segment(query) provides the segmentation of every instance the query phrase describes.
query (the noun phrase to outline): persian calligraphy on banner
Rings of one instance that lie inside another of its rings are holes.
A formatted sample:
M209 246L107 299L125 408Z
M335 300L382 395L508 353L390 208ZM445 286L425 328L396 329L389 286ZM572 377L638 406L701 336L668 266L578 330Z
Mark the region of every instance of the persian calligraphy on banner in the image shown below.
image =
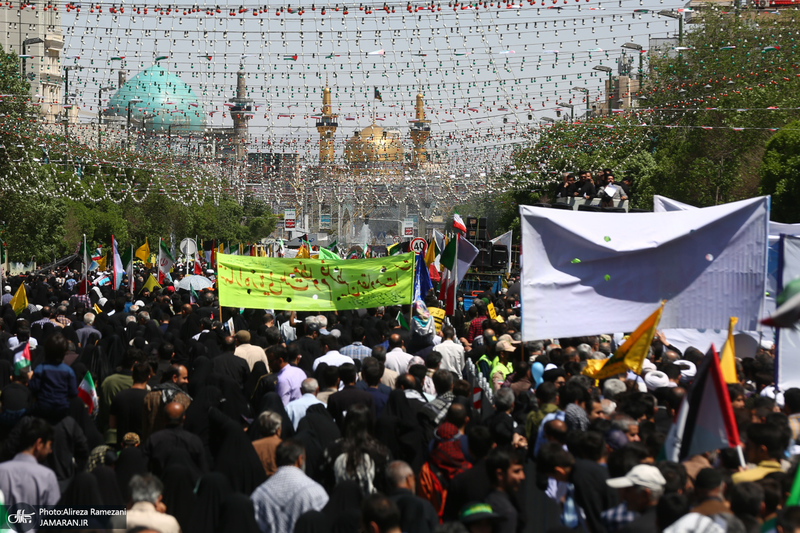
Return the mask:
M234 307L304 311L349 310L411 303L414 277L414 252L382 258L353 260L277 258L254 257L218 254L218 281L220 304L227 307Z

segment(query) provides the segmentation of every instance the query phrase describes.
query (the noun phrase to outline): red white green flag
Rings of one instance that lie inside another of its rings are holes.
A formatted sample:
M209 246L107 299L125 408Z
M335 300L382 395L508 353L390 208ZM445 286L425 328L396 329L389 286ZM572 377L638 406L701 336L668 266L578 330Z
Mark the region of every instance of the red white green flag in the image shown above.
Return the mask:
M87 405L90 415L97 412L99 405L99 400L93 379L89 371L87 372L80 384L78 388L78 397Z

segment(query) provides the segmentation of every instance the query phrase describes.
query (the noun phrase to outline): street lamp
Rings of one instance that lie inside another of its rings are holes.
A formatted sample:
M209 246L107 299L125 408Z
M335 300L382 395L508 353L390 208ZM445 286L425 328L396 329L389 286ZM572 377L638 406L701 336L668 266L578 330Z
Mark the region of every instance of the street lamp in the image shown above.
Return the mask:
M683 37L683 23L684 21L683 12L677 12L670 10L661 10L658 14L669 18L678 19L679 23L679 46L683 45L682 39Z
M639 66L638 75L641 86L641 81L643 77L643 52L642 54L643 49L642 45L634 43L626 43L622 44L622 48L626 49L637 50L639 57Z
M571 110L571 122L574 122L574 104L565 103L561 102L563 103L558 103L555 105L560 106L569 107Z
M101 147L101 140L102 132L101 128L102 120L102 93L117 88L113 86L106 86L98 88L98 151Z
M613 110L613 101L612 97L613 85L613 78L612 80L613 73L613 69L610 67L601 65L597 65L592 68L594 70L608 73L609 79L609 83L608 92L607 96L609 104L609 115Z
M590 116L590 110L589 93L589 89L587 88L578 87L574 87L570 90L581 92L585 94L586 106L586 118L587 120Z
M130 145L130 134L131 112L131 106L142 102L142 99L135 98L128 101L127 106L127 110L126 133L126 149L129 149Z
M556 121L556 120L550 117L543 116L541 120L544 122L553 123L557 122Z
M27 60L26 47L29 45L44 43L44 40L40 38L31 38L25 39L22 43L22 61L21 65L22 69L22 75L23 79L26 79L26 58Z

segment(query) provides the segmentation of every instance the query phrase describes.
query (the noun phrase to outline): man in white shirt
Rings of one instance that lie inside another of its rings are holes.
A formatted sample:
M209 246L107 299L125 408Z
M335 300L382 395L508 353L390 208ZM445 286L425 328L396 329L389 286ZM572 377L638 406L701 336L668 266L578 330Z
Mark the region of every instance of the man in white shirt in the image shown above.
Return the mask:
M312 368L315 372L319 364L325 363L329 366L340 366L346 363L355 364L352 358L341 354L338 350L339 346L336 337L329 335L321 338L322 349L327 351L323 356L317 358L314 362Z
M463 347L460 342L455 342L455 329L451 326L446 326L442 328L443 342L433 348L433 350L441 354L442 358L440 369L448 370L456 376L456 380L462 378L465 363L465 352Z
M389 338L389 350L386 355L386 360L385 367L400 374L407 372L409 364L412 359L412 356L404 351L404 343L399 333L392 333Z

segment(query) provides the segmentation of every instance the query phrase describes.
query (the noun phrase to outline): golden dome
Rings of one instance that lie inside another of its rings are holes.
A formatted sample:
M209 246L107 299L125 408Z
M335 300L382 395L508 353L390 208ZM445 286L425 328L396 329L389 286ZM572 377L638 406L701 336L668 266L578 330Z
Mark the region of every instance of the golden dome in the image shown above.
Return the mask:
M356 133L347 141L344 151L345 159L350 164L369 163L404 163L404 152L399 131L391 130L385 130L379 126L373 124Z

